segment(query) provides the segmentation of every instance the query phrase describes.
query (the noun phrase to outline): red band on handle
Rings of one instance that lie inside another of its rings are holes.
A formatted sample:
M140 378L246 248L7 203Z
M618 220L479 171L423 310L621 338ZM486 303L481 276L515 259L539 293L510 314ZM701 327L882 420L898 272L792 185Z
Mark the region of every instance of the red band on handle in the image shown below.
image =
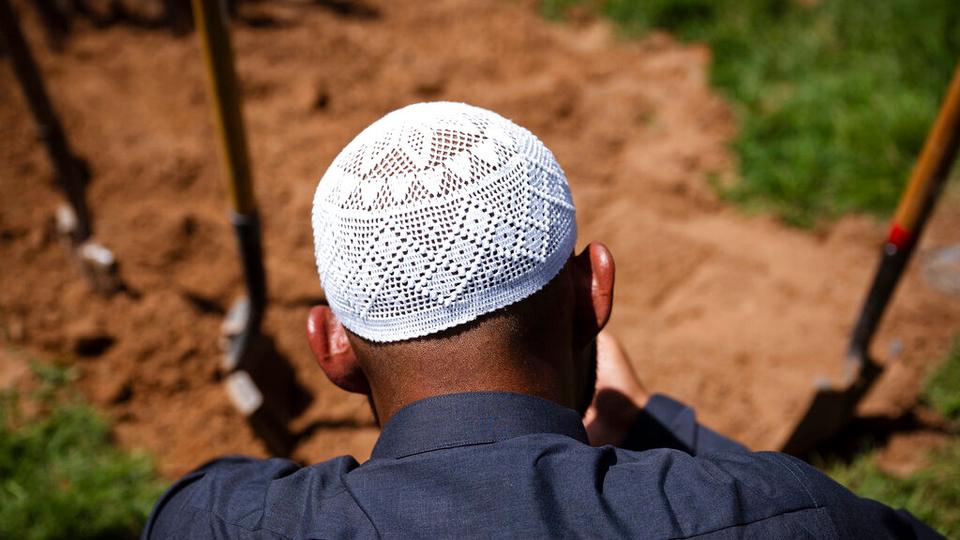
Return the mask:
M898 249L902 249L910 243L912 236L910 232L903 228L897 223L893 223L888 234L888 242L894 244Z

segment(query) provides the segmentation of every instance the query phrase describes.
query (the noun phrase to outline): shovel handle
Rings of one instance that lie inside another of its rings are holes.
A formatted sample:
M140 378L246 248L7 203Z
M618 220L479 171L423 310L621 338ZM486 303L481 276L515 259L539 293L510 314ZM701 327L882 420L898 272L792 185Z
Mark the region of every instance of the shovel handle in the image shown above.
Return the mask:
M234 57L228 27L229 15L225 0L193 0L192 4L201 46L206 60L208 88L213 105L217 135L220 142L223 167L227 174L227 182L232 210L231 218L237 236L250 308L245 333L257 332L266 306L267 298L260 225L253 192L249 158L234 63Z
M931 204L931 194L936 193L949 174L958 150L960 139L960 64L958 64L948 90L946 97L920 155L895 213L888 241L900 246L915 239L919 234L929 213Z
M883 313L929 217L960 149L960 63L956 68L946 96L905 189L898 204L883 250L882 258L851 338L849 358L859 362L869 362L869 345L882 317Z
M229 16L225 0L192 0L195 21L207 68L208 90L213 102L217 135L220 141L223 168L227 173L227 182L231 207L236 214L249 215L255 213L256 205L251 182L250 164L234 64L234 56L228 28Z

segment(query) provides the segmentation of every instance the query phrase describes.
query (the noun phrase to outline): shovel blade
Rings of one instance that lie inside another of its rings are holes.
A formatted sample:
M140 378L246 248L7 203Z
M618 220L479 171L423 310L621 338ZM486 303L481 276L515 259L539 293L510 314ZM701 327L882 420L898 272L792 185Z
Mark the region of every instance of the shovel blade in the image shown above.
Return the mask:
M822 388L817 390L813 397L809 402L804 415L783 447L782 451L795 456L800 456L814 448L820 443L837 435L852 419L857 404L850 399L849 389Z
M837 436L853 420L858 405L882 371L882 367L865 357L854 357L847 360L848 371L845 384L837 386L820 383L813 397L808 403L804 414L782 448L783 452L796 456L803 456L821 444Z
M277 349L274 340L259 330L262 315L247 297L242 297L235 302L221 326L221 343L224 353L221 365L226 391L235 408L245 417L256 435L263 441L272 455L288 456L295 446L298 438L288 429L289 422L304 411L313 397L299 383L294 369L288 358Z

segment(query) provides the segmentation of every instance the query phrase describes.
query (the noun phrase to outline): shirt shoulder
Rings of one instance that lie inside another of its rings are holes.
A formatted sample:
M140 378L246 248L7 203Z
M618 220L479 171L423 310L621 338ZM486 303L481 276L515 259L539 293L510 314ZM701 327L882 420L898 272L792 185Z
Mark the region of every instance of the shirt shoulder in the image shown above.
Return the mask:
M620 451L622 466L611 468L609 475L614 482L619 474L643 483L651 468L657 470L657 488L663 501L661 511L670 516L679 529L679 537L717 536L754 537L841 538L899 538L936 537L938 536L904 512L899 512L869 499L860 498L810 465L789 455L773 452L718 452L695 456L674 450L654 450L641 452Z
M340 476L358 466L352 457L340 457L305 468L289 460L276 458L264 460L238 456L232 456L212 461L191 472L168 489L155 506L142 535L142 539L167 538L274 538L311 537L310 530L317 527L303 512L308 508L318 509L321 500L334 498L343 492Z
M744 452L718 452L697 456L673 449L635 451L607 448L597 454L598 461L609 463L597 492L606 500L604 505L615 513L618 520L643 527L656 526L656 537L677 538L730 534L740 537L760 537L771 534L781 537L800 537L837 538L838 534L827 512L805 478L807 471L797 471L775 454Z

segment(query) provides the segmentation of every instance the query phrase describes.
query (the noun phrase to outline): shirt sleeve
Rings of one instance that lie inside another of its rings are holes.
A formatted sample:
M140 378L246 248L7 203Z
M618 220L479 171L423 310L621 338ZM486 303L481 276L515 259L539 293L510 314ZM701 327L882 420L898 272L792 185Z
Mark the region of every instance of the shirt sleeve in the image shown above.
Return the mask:
M194 539L249 538L252 527L238 526L239 520L225 520L213 510L219 507L226 507L248 517L258 515L263 497L262 485L277 475L298 466L286 460L263 460L240 456L230 456L213 460L192 471L176 482L162 495L154 507L141 534L141 540L171 539L188 538ZM258 537L275 535L262 531Z
M826 475L803 461L786 454L762 452L756 455L775 461L790 471L808 493L816 506L824 508L828 513L840 538L914 538L922 540L946 538L904 509L894 509L877 501L858 496Z
M189 473L175 483L163 493L155 505L141 534L141 540L172 537L176 530L177 516L188 498L190 493L197 482L203 478L207 471L214 470L234 460L234 458L220 458L206 463L197 469Z
M746 447L705 427L698 423L693 408L661 394L654 394L639 414L622 445L623 449L640 451L657 448L670 448L680 450L695 456L711 452L748 452Z

